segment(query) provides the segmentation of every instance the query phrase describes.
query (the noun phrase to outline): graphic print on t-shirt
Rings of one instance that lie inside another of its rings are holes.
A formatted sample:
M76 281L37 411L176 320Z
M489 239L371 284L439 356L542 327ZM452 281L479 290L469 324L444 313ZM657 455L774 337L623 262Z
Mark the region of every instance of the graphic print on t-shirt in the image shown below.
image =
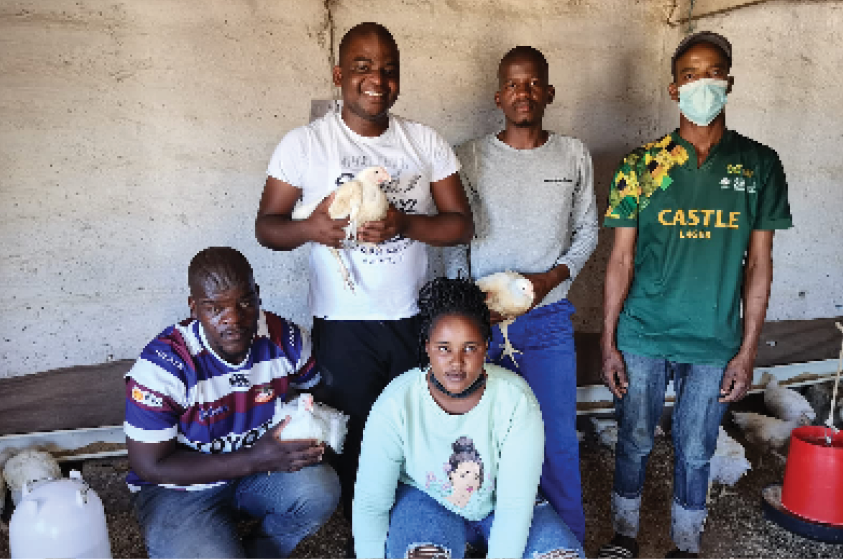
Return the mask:
M616 173L610 193L609 206L605 216L610 219L637 219L656 203L655 216L650 218L663 227L673 228L679 239L711 239L716 230L738 229L747 221L741 217L746 204L730 197L729 193L740 196L757 194L757 172L738 162L712 163L706 168L692 171L699 176L708 177L716 191L709 195L706 206L694 205L695 198L687 193L674 192L671 198L684 200L685 204L670 204L662 200L655 202L661 191L666 191L674 182L673 170L681 168L689 159L688 151L671 134L660 140L643 146L627 156ZM686 190L690 188L686 181L681 188ZM708 161L714 158L710 155Z
M606 216L617 218L633 218L648 206L650 198L658 189L667 190L673 181L669 174L672 167L685 164L689 156L685 149L669 135L662 139L637 149L626 157L616 175L611 190Z
M474 495L485 495L493 490L494 485L491 477L484 473L485 469L481 455L477 450L472 439L466 436L461 436L452 445L453 452L443 465L445 479L441 479L432 471L427 472L425 487L427 491L442 498L456 507L463 509L470 503Z

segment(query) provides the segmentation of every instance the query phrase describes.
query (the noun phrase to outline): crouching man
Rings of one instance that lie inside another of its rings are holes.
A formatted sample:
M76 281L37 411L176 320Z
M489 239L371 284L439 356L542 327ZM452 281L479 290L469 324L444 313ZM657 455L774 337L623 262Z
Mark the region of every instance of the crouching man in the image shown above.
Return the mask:
M127 480L150 557L286 557L305 536L315 532L334 512L340 495L337 474L322 461L325 446L314 440L279 441L275 436L286 426L288 419L271 428L277 400L284 400L290 387L307 390L321 381L312 357L308 333L282 318L260 309L259 293L250 264L240 252L228 247L211 247L196 254L188 269L190 319L169 327L148 344L126 377L126 408L125 429L131 469ZM260 522L242 542L236 524L242 518L258 518Z

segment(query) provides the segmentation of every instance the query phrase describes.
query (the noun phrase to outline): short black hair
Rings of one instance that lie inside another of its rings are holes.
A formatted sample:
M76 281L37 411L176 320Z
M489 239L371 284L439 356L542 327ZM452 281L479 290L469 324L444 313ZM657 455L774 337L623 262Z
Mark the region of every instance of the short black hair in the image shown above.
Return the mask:
M419 349L419 359L421 367L427 365L429 360L425 350L425 346L429 339L431 332L439 318L446 315L459 315L473 320L478 327L483 338L488 342L491 338L491 325L489 308L486 304L486 295L474 282L467 278L448 279L443 276L432 280L425 284L420 291L419 298L420 320Z
M236 249L229 247L209 247L196 254L190 262L188 270L188 284L192 294L202 293L207 294L220 292L237 286L254 284L254 277L252 268L245 256Z
M502 73L505 66L517 60L528 59L536 63L540 68L543 74L545 80L549 80L549 65L543 53L534 47L525 45L521 45L513 48L504 55L499 64L498 73L499 80L501 79Z
M373 35L389 43L398 51L398 47L394 38L388 29L381 24L374 22L363 22L356 25L347 31L342 38L338 47L339 63L342 64L344 56L351 43L355 38L364 36Z

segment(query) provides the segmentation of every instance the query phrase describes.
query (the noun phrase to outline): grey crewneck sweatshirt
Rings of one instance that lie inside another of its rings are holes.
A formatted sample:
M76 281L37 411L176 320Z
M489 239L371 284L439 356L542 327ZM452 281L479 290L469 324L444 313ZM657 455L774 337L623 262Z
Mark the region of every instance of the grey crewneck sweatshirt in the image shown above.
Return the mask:
M448 275L454 277L461 268L474 279L505 270L527 273L544 273L559 264L566 264L572 276L552 290L539 305L547 305L566 297L572 282L596 247L598 226L591 157L585 145L578 139L551 133L547 141L540 147L524 150L515 149L490 135L469 141L455 148L462 167L460 175L474 215L475 235L470 245L451 252L447 259Z

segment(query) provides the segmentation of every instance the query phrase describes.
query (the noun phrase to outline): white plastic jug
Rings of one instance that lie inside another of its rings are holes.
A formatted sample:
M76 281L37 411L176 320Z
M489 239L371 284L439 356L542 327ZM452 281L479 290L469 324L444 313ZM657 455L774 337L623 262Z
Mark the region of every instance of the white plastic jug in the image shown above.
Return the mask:
M15 559L22 558L111 558L111 553L104 509L100 498L83 480L79 471L70 471L70 478L42 480L24 485L21 499L12 516L9 524L11 557Z

